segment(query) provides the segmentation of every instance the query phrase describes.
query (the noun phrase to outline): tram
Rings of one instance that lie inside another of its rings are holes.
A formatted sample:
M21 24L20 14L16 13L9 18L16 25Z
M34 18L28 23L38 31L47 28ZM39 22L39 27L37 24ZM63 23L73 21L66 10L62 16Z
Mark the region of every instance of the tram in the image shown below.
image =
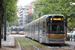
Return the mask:
M24 35L25 31L24 33L24 27L23 26L19 26L18 29L18 34Z
M11 26L11 34L17 34L17 27L15 26Z
M64 21L64 15L60 14L48 14L50 15L45 15L41 17L36 20L29 23L30 24L25 25L25 36L34 40L40 41L38 42L41 43L49 43L53 44L51 43L56 44L54 43L58 44L56 43L61 44L65 43L65 31L66 33L65 28L65 21L64 23L65 19Z

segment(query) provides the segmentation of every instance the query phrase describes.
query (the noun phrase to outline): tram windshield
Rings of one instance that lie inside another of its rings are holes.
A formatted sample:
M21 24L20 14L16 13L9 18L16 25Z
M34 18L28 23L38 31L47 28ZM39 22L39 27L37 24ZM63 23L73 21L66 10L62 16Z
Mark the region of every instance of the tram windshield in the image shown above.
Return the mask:
M50 21L47 21L47 32L50 33L64 33L64 23L63 16L55 16L51 19L50 17Z
M12 31L17 31L17 28L12 28Z
M52 23L52 32L63 32L64 30L64 24L62 23Z
M23 28L21 29L20 30L20 31L24 31L24 28Z

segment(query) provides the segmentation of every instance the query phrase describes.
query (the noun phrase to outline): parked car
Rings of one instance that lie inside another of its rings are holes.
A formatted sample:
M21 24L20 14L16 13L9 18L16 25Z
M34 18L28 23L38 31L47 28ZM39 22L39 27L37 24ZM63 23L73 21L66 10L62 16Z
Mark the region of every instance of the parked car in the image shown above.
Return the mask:
M71 37L71 34L73 33L67 33L67 37Z
M73 38L75 36L75 32L74 32L70 35L72 35Z

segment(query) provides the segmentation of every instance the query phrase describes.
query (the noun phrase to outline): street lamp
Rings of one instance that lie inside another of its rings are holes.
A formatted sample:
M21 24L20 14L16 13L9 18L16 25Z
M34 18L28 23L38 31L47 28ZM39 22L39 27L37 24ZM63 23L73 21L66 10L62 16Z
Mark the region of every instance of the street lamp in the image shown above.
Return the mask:
M6 3L4 1L4 41L6 41L6 21L7 17L6 12ZM13 1L11 0L10 0L11 2Z

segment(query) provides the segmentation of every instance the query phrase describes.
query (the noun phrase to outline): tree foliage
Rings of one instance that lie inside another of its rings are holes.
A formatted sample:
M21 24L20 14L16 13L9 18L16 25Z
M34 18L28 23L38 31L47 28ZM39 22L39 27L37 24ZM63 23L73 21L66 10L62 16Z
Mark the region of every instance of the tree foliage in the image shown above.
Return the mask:
M33 19L33 14L28 14L26 17L26 23L30 23Z
M11 26L19 26L18 17L11 23Z
M4 0L4 4L6 4L6 9L7 21L11 22L15 20L17 17L17 1L19 0Z
M74 26L75 25L74 22L75 20L74 19L75 19L75 5L72 5L72 3L74 3L75 2L75 0L43 0L43 1L42 0L36 0L36 1L34 1L34 13L37 14L41 13L41 16L46 14L63 14L65 16L65 19L66 17L69 19L67 21L68 21L68 28L71 28L70 26L72 26L73 25L74 28L75 26ZM35 17L36 18L36 17ZM73 25L74 24L74 25Z

